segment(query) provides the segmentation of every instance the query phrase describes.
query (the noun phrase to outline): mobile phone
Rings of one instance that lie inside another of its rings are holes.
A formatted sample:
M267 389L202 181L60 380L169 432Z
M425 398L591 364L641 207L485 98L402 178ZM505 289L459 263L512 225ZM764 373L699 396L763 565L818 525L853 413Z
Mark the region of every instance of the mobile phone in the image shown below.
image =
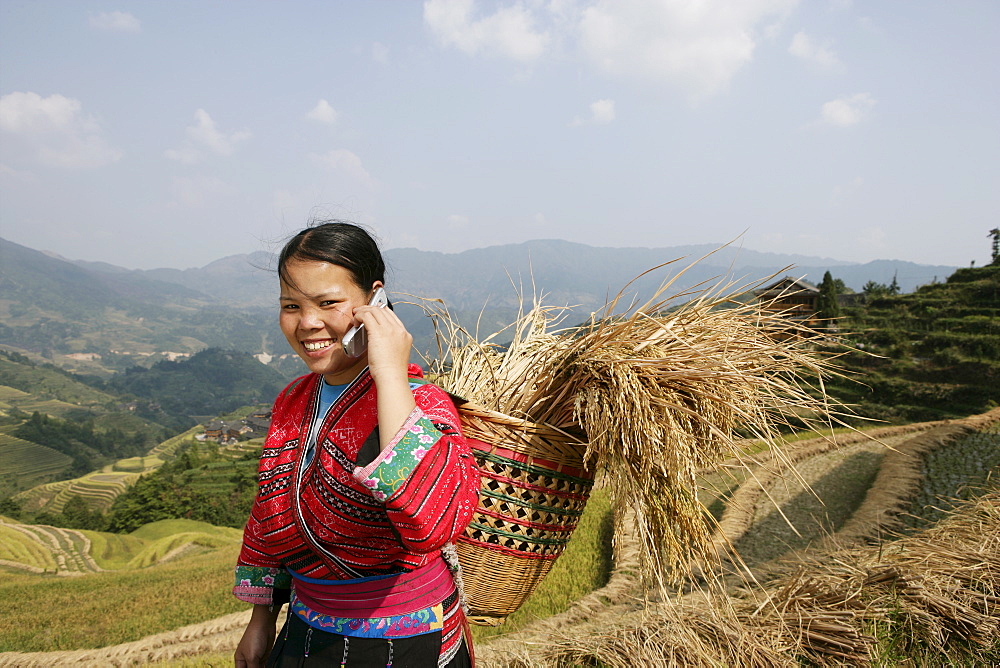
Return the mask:
M367 350L367 335L363 323L351 328L344 336L342 342L343 348L347 356L354 358L360 357ZM387 305L388 301L384 288L378 287L368 305L383 308Z

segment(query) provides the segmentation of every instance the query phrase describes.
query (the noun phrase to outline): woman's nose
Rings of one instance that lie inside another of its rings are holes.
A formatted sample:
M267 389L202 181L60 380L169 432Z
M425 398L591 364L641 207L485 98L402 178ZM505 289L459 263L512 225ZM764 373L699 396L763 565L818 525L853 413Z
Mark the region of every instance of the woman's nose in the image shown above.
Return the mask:
M303 309L301 312L301 318L299 324L300 328L310 330L324 328L324 323L317 310L311 309Z

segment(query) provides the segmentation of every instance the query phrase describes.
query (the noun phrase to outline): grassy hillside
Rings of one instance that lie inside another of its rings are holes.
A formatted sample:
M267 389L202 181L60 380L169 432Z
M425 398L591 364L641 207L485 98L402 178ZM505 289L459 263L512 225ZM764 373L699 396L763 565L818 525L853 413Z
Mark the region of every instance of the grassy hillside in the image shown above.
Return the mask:
M1000 264L986 267L959 269L944 282L923 286L913 293L872 297L846 309L841 327L849 333L848 342L874 355L853 353L844 358L845 365L857 374L864 385L835 383L833 393L861 406L861 413L895 422L957 417L978 413L1000 404Z
M238 549L240 532L201 525L189 525L193 531L177 532L177 526L151 527L140 535L90 534L94 557L101 568L118 567L114 572L97 572L74 578L46 576L8 570L0 580L0 651L44 651L101 646L138 639L148 634L181 626L243 609L247 606L231 596L232 570ZM8 524L0 524L0 545L5 549L13 533ZM40 566L54 567L44 553L37 550L30 557ZM162 563L163 556L180 553L184 545L194 546L188 554ZM67 610L73 618L87 623L67 622Z

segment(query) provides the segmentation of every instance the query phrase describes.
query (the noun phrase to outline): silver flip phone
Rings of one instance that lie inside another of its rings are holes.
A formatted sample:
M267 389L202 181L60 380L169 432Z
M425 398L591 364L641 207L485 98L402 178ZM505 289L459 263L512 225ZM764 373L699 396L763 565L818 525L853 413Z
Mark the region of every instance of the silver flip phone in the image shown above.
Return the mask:
M367 350L367 335L363 323L351 328L344 336L342 342L343 348L347 356L354 358L360 357ZM368 305L383 308L387 305L388 301L384 288L378 287Z

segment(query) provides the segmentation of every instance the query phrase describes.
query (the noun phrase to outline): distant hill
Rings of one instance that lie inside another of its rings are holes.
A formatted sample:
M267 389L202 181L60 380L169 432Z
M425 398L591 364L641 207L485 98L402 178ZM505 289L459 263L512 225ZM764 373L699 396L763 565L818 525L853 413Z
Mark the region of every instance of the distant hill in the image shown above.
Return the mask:
M661 264L676 260L670 267L639 283L643 290L655 289L664 277L703 257L679 284L682 288L725 274L752 279L763 278L793 265L792 273L817 283L828 270L858 292L868 280L889 283L896 272L904 293L951 274L955 267L917 264L891 260L854 264L823 257L763 252L732 246L721 248L714 243L660 248L619 248L597 247L561 240L536 240L453 253L444 253L407 248L385 250L390 288L408 293L444 299L453 309L481 309L488 300L492 306L516 305L512 281L530 292L532 283L556 304L580 304L591 311L640 273ZM79 266L116 275L140 276L158 281L173 283L211 297L217 302L240 306L272 306L276 299L275 256L265 252L225 257L201 268L184 269L127 270L104 263L76 262Z
M89 366L78 358L75 365L79 370L98 373L127 368L141 362L152 363L172 353L186 355L213 346L256 351L267 350L270 342L283 341L271 309L236 308L222 303L217 298L176 283L161 281L143 272L133 272L104 264L85 267L0 239L0 342L24 352L36 353L54 360L59 356L75 355L82 359L99 355L100 362ZM71 358L60 358L63 365Z
M276 322L276 281L273 256L266 252L228 256L200 268L131 270L104 263L66 261L8 242L1 242L3 267L0 271L0 343L43 354L99 353L98 370L121 370L138 362L148 366L168 351L187 354L212 346L280 356L287 352ZM674 263L644 277L631 286L629 296L648 297L666 279L704 256L671 287L675 292L703 282L714 282L726 277L747 283L782 271L818 283L827 269L856 291L869 281L889 283L895 275L904 293L952 274L954 268L885 260L858 265L821 257L767 253L731 246L720 249L712 244L658 248L601 248L560 240L540 240L444 254L413 249L389 249L385 254L389 270L387 278L392 296L420 351L434 352L432 325L418 307L402 304L412 295L442 299L457 319L471 327L479 321L481 334L489 334L510 323L517 312L519 289L529 304L534 293L543 295L547 304L574 307L566 316L569 323L588 317L640 273L669 261ZM288 374L300 372L303 367L287 359L279 361ZM73 361L60 357L61 365Z
M190 420L179 422L186 428L196 423L192 416L216 415L226 413L245 405L270 404L288 382L281 374L258 361L245 352L209 348L194 355L190 358L176 361L160 361L149 368L133 367L107 381L107 386L148 400L173 417L187 416Z

